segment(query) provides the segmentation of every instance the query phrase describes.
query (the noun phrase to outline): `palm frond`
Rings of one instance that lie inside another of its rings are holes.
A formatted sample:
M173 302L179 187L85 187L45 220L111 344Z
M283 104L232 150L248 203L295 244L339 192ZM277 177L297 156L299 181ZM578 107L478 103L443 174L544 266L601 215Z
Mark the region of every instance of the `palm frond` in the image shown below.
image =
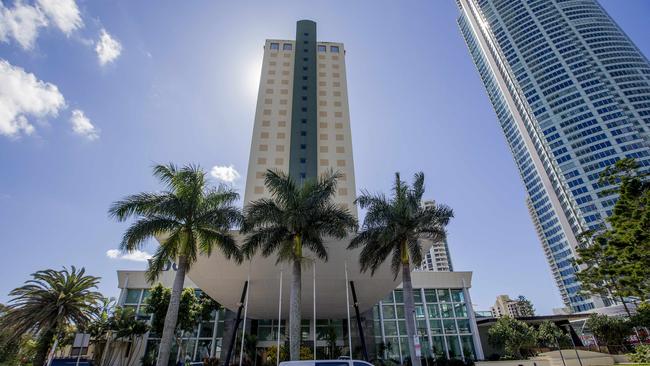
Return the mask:
M304 202L306 207L317 207L329 203L336 193L336 189L338 184L338 180L343 175L338 171L334 172L332 169L320 175L317 180L309 179L303 183L302 192L301 192L304 197Z
M263 198L252 202L247 205L244 210L244 214L245 218L241 228L241 233L249 233L257 227L260 227L280 223L284 221L284 213L275 200Z
M181 238L182 234L181 230L177 230L159 246L157 248L149 262L149 266L145 274L146 280L150 283L154 283L159 277L165 267L171 262L175 262L178 256Z
M381 194L372 194L366 191L362 191L362 195L357 198L357 203L367 211L361 230L350 243L348 248L355 248L362 247L360 262L363 271L370 269L374 272L390 256L392 273L397 277L402 266L406 265L405 259L417 266L422 260L423 255L420 241L425 238L436 241L445 240L445 228L454 212L446 206L439 205L423 208L422 199L425 191L424 174L420 172L415 175L412 187L401 180L400 174L396 172L390 199Z
M242 263L243 259L243 256L238 245L233 237L230 233L224 233L220 231L209 228L199 228L197 231L199 244L199 248L202 254L210 256L214 246L217 246L226 259L233 259L237 263Z
M424 180L424 176L423 172L419 172L414 175L414 179L412 187L409 194L411 201L419 206L425 191Z
M165 184L171 188L172 186L172 182L176 176L178 171L176 165L171 162L165 165L161 164L153 166L153 175L161 182Z
M120 245L120 249L131 252L132 251L140 249L146 241L159 235L167 233L182 227L182 224L176 221L153 216L155 217L146 217L138 220L126 230Z
M355 201L359 206L363 209L370 207L374 205L390 205L386 198L384 194L372 194L366 190L362 190L360 194Z
M24 285L10 292L11 299L0 322L0 326L14 339L21 336L27 332L40 332L59 328L71 324L82 326L96 316L98 306L102 298L101 294L95 291L101 278L87 275L84 268L78 269L73 266L59 271L51 269L39 271L32 274L32 279L27 281Z
M248 236L245 239L241 249L244 256L251 259L258 251L262 251L262 256L267 257L270 255L282 245L286 242L291 242L292 238L291 233L283 226L270 226L266 227L259 227L250 231Z
M281 206L287 206L298 197L298 189L296 183L292 177L278 170L267 170L265 177L265 185L275 200Z
M407 245L410 262L415 265L419 265L423 261L423 257L422 244L418 237L416 236L407 241Z
M392 249L391 266L391 270L393 273L395 279L398 276L403 264L402 262L401 253L401 245L395 245Z
M124 221L134 215L173 215L177 212L178 208L173 196L168 193L146 193L146 192L128 196L121 200L113 203L109 209L109 215L113 218L119 221Z
M325 246L321 235L317 235L320 233L314 233L306 232L302 237L302 243L303 247L313 252L316 257L326 262L328 259L328 252L326 246Z
M345 237L349 233L356 230L358 227L357 219L351 214L349 210L344 208L337 204L329 203L318 209L312 210L311 215L312 216L310 228L317 229L320 233L334 238L341 239Z

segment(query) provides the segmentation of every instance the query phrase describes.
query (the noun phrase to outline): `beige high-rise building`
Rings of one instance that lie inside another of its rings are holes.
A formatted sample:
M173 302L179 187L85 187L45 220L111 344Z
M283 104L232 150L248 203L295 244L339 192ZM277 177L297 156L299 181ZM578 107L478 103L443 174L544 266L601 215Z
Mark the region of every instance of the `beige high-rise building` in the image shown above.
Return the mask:
M416 270L423 271L432 271L449 272L453 271L453 267L451 257L447 240L439 242L434 242L431 248L426 253L422 263ZM428 200L423 203L424 207L435 206L435 201Z
M493 316L498 318L506 316L514 318L534 316L534 311L531 305L525 301L517 299L512 299L507 295L498 295L494 305L490 308Z
M313 178L332 169L342 174L335 201L347 208L356 216L357 212L354 203L356 192L351 137L345 62L345 49L343 43L327 42L317 42L315 22L304 20L298 22L296 40L266 40L264 47L264 53L245 191L244 204L269 195L264 185L264 175L269 168L289 173L296 181Z

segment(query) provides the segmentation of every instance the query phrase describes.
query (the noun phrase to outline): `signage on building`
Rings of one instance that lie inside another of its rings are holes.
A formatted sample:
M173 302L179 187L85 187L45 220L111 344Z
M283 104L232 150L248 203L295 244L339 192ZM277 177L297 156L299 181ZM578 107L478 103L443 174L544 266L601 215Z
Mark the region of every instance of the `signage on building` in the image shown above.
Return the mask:
M165 265L163 266L162 271L168 271L171 269L174 271L178 271L177 264L170 261L167 261ZM148 259L148 266L151 267L152 261L152 259Z

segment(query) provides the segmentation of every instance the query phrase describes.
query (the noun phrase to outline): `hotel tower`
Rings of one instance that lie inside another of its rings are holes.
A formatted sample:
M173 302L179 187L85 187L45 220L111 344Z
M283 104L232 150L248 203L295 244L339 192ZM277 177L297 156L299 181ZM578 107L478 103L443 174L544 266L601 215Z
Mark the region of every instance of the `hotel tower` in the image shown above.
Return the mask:
M316 25L313 21L298 21L296 40L267 40L264 44L263 66L255 117L245 196L247 202L270 196L264 186L264 174L269 168L288 172L298 181L315 177L331 169L342 172L335 201L347 207L356 215L355 190L345 65L345 49L342 43L317 42ZM336 345L345 355L359 348L364 359L383 357L404 361L410 354L405 327L404 297L400 284L402 276L393 276L389 260L372 273L362 272L359 263L360 249L347 250L350 237L342 239L325 238L324 243L328 249L328 261L315 261L303 270L301 300L302 328L302 344L314 350L319 359L335 358L330 342L321 335L333 329L337 335ZM256 354L266 355L270 348L286 342L289 313L290 271L274 257L255 256L241 265L216 252L209 256L199 256L186 276L185 286L211 297L223 307L209 319L197 322L193 332L185 332L181 341L182 346L173 348L170 360L177 362L187 356L194 361L216 356L226 365L241 353L234 352L236 340L251 334L256 335ZM413 271L412 278L416 301L418 332L423 357L469 360L484 359L470 293L472 273L464 271ZM147 320L146 303L152 284L146 281L145 271L120 270L117 276L122 291L118 303L131 309ZM157 352L161 335L147 333L134 360ZM160 282L169 287L174 279L175 265L171 265L162 272ZM235 232L236 241L244 239ZM428 251L431 243L422 243ZM380 344L389 345L381 350Z
M269 196L264 184L264 174L269 169L280 170L288 173L298 181L319 176L331 169L342 173L335 200L356 215L354 201L356 197L345 64L345 51L343 43L317 42L316 22L301 19L297 24L296 40L269 40L265 41L262 69L256 109L244 199L245 203Z
M647 59L595 0L456 0L460 10L458 24L493 105L527 192L527 203L547 259L564 302L573 311L583 311L612 304L611 300L581 295L574 262L579 233L591 229L597 229L611 212L617 196L604 192L611 187L598 184L599 173L623 157L635 158L645 172L650 166L650 65Z

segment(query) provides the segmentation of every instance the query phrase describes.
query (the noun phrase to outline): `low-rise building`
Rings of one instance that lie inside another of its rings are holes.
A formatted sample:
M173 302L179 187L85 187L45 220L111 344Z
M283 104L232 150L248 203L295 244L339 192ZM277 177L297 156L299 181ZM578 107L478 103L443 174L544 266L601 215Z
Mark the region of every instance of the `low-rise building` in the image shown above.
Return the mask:
M423 357L467 359L484 359L469 292L472 272L416 272L412 274L415 299L415 314ZM408 355L403 292L400 285L367 311L361 314L362 325L370 358L387 358L402 362ZM199 361L207 357L216 357L224 361L236 316L232 309L223 308L214 314L210 320L198 323L192 332L183 337L180 347L174 345L172 351L177 360L183 352L191 361ZM323 330L333 327L337 337L336 344L347 353L349 331L352 339L353 356L361 358L361 338L351 305L349 326L346 318L328 319L312 318L306 314L303 318L303 344L313 349L314 329L316 329L316 353L329 357L328 345ZM145 310L150 288L154 286L145 280L145 271L121 270L117 272L120 290L118 305L132 308L141 319L151 319ZM248 317L244 320L246 334L255 334L260 355L264 354L265 350L277 344L278 324L282 345L287 341L286 315L279 319L264 319ZM140 343L144 346L134 350L138 355L128 355L124 352L121 357L137 362L149 352L156 352L160 341L159 335L149 332ZM172 265L169 270L162 273L158 281L168 287L173 283L174 271ZM278 305L278 297L266 299L265 305L277 311ZM186 278L185 287L195 288L198 294L202 291L190 278ZM338 304L345 314L346 303ZM303 293L303 298L312 297L311 293ZM116 359L114 364L119 364L125 360ZM363 287L357 287L356 292L364 291ZM345 294L345 288L343 283L341 289Z

